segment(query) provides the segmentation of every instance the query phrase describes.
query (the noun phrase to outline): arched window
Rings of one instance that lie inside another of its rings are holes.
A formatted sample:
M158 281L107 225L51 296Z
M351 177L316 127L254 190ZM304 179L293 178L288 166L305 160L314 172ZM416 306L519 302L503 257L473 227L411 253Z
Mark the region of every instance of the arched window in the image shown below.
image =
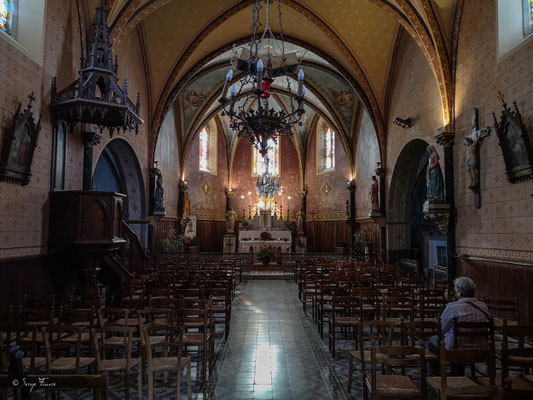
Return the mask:
M213 132L206 125L201 131L199 135L199 171L206 172L212 174L216 174L217 172L216 168L217 164L216 134Z
M524 46L526 42L529 43L533 32L533 0L497 0L498 36L498 56L501 58L513 52L514 50Z
M271 174L276 177L280 175L279 160L279 139L275 141L271 139L268 142L269 149L267 154L268 162L268 169ZM254 147L252 151L253 155L252 162L252 175L257 176L262 175L266 170L266 165L263 158L258 149Z
M327 125L323 124L319 130L317 136L317 173L323 173L329 172L335 170L335 132Z
M14 36L16 32L15 28L16 22L17 6L17 2L13 0L0 0L0 30L1 30L12 36Z

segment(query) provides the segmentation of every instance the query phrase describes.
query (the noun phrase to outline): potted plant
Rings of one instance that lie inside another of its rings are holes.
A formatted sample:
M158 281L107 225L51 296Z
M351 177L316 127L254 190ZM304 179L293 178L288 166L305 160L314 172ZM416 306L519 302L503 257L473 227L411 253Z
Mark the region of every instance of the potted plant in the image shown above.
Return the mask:
M161 245L162 248L165 253L183 253L184 249L184 234L179 234L177 230L173 228L169 228L166 238L162 240Z
M363 247L365 251L365 254L369 254L369 246L372 240L372 232L370 228L366 227L362 228L362 229L355 233L354 238L356 243Z
M246 228L247 228L251 225L250 224L247 220L243 220L241 223L241 227Z
M274 253L270 247L263 247L258 253L257 255L258 259L262 261L263 265L267 265L269 264L271 259L274 258L275 254Z

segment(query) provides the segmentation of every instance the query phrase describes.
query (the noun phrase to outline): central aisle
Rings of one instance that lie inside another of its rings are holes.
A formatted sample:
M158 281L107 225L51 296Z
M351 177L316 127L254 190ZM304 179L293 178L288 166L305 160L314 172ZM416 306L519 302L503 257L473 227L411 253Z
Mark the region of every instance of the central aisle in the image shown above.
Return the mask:
M237 399L346 399L344 392L340 387L339 381L320 343L316 330L304 314L297 296L297 287L292 281L278 280L248 280L239 285L238 295L233 303L231 333L216 364L216 380L209 390L216 400Z

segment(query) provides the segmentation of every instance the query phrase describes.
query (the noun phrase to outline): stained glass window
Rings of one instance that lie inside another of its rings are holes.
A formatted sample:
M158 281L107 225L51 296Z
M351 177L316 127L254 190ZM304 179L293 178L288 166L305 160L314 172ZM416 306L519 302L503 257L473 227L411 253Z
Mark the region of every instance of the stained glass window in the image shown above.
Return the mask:
M271 138L268 142L269 149L267 154L268 164L268 169L270 173L274 176L279 176L279 140L274 141ZM252 174L255 176L262 175L266 170L266 164L264 159L256 148L253 148L253 158L252 162L253 168Z
M0 30L1 30L11 35L13 34L13 26L15 11L15 2L12 0L0 0Z
M204 127L201 131L199 135L199 170L205 172L216 174L216 164L217 160L216 147L216 136L208 127Z
M524 21L526 26L525 27L525 32L526 36L531 34L532 32L533 34L533 0L525 0L525 17Z
M335 168L335 133L328 125L323 125L320 129L317 138L317 154L318 158L317 169L318 173L333 171Z

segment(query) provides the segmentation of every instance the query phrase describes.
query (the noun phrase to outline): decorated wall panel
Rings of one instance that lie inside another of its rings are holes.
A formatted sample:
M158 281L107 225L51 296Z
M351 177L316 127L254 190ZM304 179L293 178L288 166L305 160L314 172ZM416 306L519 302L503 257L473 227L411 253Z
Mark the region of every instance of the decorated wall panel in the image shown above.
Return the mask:
M168 217L177 217L178 196L179 192L178 186L180 178L179 154L178 135L176 127L178 126L174 109L171 107L164 120L158 136L158 140L155 151L154 160L159 162L159 167L161 170L163 178L164 198L164 206Z
M189 188L188 190L192 213L197 216L198 220L224 220L226 209L226 197L225 193L227 178L227 159L225 146L223 135L218 130L214 120L208 123L209 132L215 132L217 139L217 171L216 175L199 170L199 135L197 135L191 145L184 168L184 179L187 183Z
M252 176L252 147L248 140L242 138L237 145L233 160L231 180L231 185L234 195L232 202L233 207L237 213L238 219L242 218L243 208L247 217L249 214L249 206L253 207L259 199L255 187L257 178ZM280 185L283 186L283 194L274 197L278 207L282 205L284 214L284 218L290 208L291 218L295 219L295 213L300 206L300 175L299 160L297 152L291 139L283 136L280 140ZM250 197L247 193L251 193Z
M479 127L493 126L492 111L500 118L502 106L497 97L498 91L502 91L508 104L516 100L529 134L533 138L533 47L532 42L517 49L502 60L497 60L497 21L495 0L474 0L466 2L460 34L458 54L456 105L455 186L457 213L457 251L462 254L490 258L499 258L533 262L533 181L511 184L506 180L504 159L493 128L491 135L485 139L480 149L480 178L481 208L475 209L474 193L468 189L469 181L466 164L467 147L463 145L463 138L471 133L472 107L479 108Z
M308 192L307 197L307 220L328 221L336 221L345 219L346 201L349 200L349 193L346 187L347 181L351 180L350 171L350 167L343 147L337 134L335 144L335 170L327 173L317 174L317 154L316 131L310 136L306 162L306 188Z
M379 145L375 129L368 113L364 111L362 117L360 128L357 138L355 153L356 204L357 216L359 218L367 217L371 209L370 192L372 184L372 176L375 175L375 170L377 167L377 162L380 161L379 149Z

